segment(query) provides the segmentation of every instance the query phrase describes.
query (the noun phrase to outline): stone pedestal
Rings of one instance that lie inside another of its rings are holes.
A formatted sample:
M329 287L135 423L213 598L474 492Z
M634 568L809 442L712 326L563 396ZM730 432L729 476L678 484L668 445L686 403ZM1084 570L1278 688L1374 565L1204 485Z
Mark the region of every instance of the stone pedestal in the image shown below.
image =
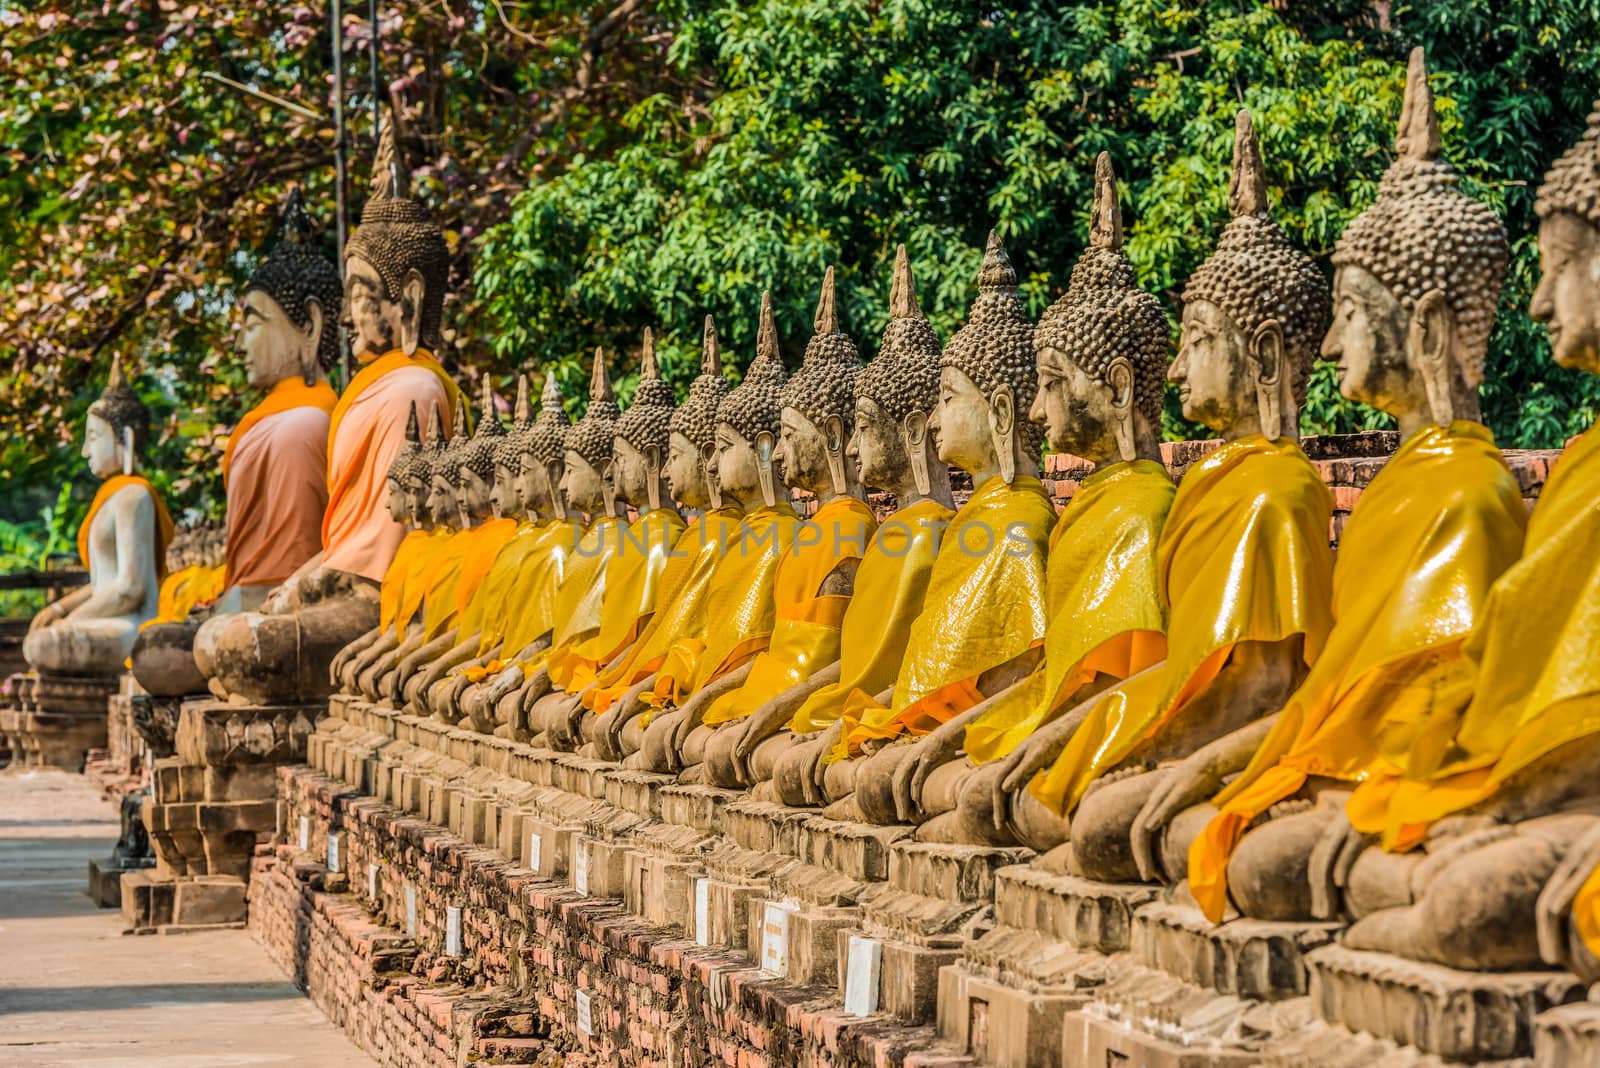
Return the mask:
M119 691L119 677L68 677L27 672L7 680L12 696L0 712L0 735L12 754L12 765L23 767L57 767L72 771L83 770L89 750L106 748L108 700Z

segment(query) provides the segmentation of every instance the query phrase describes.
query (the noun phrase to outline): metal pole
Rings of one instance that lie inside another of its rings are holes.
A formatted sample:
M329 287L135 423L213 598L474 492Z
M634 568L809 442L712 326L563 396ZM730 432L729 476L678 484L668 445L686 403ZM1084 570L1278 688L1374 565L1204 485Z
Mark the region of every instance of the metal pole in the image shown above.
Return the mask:
M377 0L369 0L370 49L370 70L373 122L372 134L375 148L380 134L382 97L380 72L381 64L381 42L379 29Z
M336 137L334 147L336 171L336 224L337 264L342 277L347 231L347 210L346 197L347 175L347 149L344 110L345 87L342 54L342 0L330 0L330 28L334 85L333 111ZM340 314L339 364L341 388L349 383L349 341L342 308Z

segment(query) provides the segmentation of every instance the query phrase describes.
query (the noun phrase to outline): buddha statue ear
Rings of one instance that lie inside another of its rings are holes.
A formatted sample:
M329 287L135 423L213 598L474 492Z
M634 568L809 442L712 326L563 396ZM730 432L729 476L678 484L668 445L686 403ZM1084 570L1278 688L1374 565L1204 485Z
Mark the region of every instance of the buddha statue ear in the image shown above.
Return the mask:
M562 460L553 460L543 463L552 511L556 519L560 520L568 518L568 512L564 495L559 487L564 472Z
M122 467L124 476L132 476L134 468L134 436L132 427L124 426L122 430Z
M777 477L775 473L773 459L776 446L776 438L771 432L763 430L758 432L753 443L757 461L758 480L764 502L769 508L777 504Z
M848 442L844 421L838 414L831 414L826 417L822 428L827 462L835 494L843 496L848 493L845 450Z
M662 507L661 485L662 456L661 449L656 445L649 445L643 451L647 480L647 494L648 506L651 511L657 510Z
M302 332L302 344L300 356L300 372L305 386L311 386L316 382L319 371L319 353L325 314L321 302L314 298L309 298L305 305L308 321L306 330Z
M1454 419L1453 383L1454 317L1442 290L1430 288L1416 303L1409 318L1406 341L1408 360L1421 376L1430 410L1431 421L1436 425L1448 427Z
M1248 341L1247 362L1256 395L1258 419L1261 433L1269 440L1276 440L1294 431L1292 423L1297 422L1292 396L1286 409L1284 398L1289 376L1285 374L1282 330L1279 321L1270 317L1259 324Z
M604 511L607 516L613 516L618 515L616 486L615 479L615 459L607 462L599 471Z
M1134 378L1131 362L1125 357L1118 356L1112 360L1106 371L1106 383L1111 387L1111 425L1120 460L1124 462L1131 462L1137 458L1133 397L1134 393Z
M706 487L708 502L711 509L717 509L722 507L722 496L719 483L716 476L713 463L715 455L715 446L711 445L698 449L700 468Z
M420 322L427 284L419 271L410 269L400 287L401 320L400 325L400 348L408 356L414 355L420 346Z
M1010 385L1003 385L996 388L989 398L991 435L996 453L1001 478L1009 486L1014 482L1016 475L1016 459L1015 455L1016 427L1015 396Z
M900 430L902 442L918 494L924 497L931 493L931 479L928 461L928 448L929 434L927 413L917 410L911 410L902 418Z

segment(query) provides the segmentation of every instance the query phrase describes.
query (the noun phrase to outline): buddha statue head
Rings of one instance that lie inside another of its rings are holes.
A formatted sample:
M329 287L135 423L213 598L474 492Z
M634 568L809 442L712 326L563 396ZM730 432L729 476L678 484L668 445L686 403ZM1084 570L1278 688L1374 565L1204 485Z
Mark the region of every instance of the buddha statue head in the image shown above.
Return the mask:
M420 522L422 517L421 499L414 489L414 471L422 452L416 403L411 402L405 440L386 472L386 507L394 522L410 524Z
M781 483L775 471L776 446L780 431L785 376L779 352L779 342L769 292L762 293L756 356L747 369L743 381L719 402L716 415L716 437L712 471L722 493L749 509L759 498L768 508L778 503Z
M565 445L565 470L558 485L568 505L592 518L619 513L611 479L612 451L620 412L614 397L602 350L596 347L592 366L588 408L583 417L567 431Z
M472 434L461 438L457 457L458 483L462 506L467 513L476 518L483 518L494 514L495 458L500 441L506 433L496 414L492 383L486 373L482 379L479 423Z
M445 291L449 268L449 251L442 230L433 222L421 204L409 197L409 178L396 142L393 121L383 123L374 165L372 192L346 245L345 305L356 355L363 362L398 349L409 355L420 349L435 350L439 344Z
M674 415L672 387L660 376L652 333L648 327L644 330L640 379L629 408L618 418L613 446L612 480L617 496L640 511L660 509L668 499L668 491L663 483L665 467L670 447L670 425Z
M1098 463L1158 457L1157 440L1170 339L1166 315L1158 299L1138 287L1134 269L1123 251L1123 231L1116 182L1108 153L1101 153L1096 163L1095 188L1088 247L1073 267L1066 291L1043 315L1033 337L1040 385L1028 417L1044 427L1051 448Z
M1268 212L1265 177L1256 136L1248 112L1240 110L1237 114L1230 193L1230 219L1215 250L1189 279L1184 290L1180 345L1167 377L1178 385L1183 414L1230 439L1261 433L1270 439L1298 437L1298 413L1316 354L1317 338L1327 318L1327 283L1308 258L1294 248Z
M565 440L571 424L565 412L559 387L552 371L547 373L542 391L539 416L531 423L518 422L510 435L509 448L516 451L518 472L516 486L519 500L527 514L566 518L566 503L560 488L564 473Z
M428 438L423 447L419 462L420 469L425 474L427 487L426 508L434 526L456 527L461 523L456 482L459 477L455 461L455 439L447 437L444 430L442 409L436 405L432 411Z
M688 508L697 509L721 507L721 491L711 467L715 446L716 416L718 406L729 391L721 366L720 348L713 316L706 315L704 325L701 364L701 372L691 384L687 399L673 411L670 421L669 444L665 475L672 497Z
M1530 303L1530 316L1547 324L1555 361L1562 366L1600 374L1600 101L1596 102L1582 138L1555 162L1538 191L1535 207L1539 220L1540 278Z
M884 330L876 356L861 369L854 382L854 424L847 453L857 462L862 483L902 497L930 495L938 482L948 495L948 469L938 462L937 448L927 426L939 399L941 347L933 329L919 307L906 247L900 244L896 252L890 303L890 318Z
M1038 386L1032 344L1034 329L1018 296L1016 275L998 235L990 232L979 278L979 293L966 322L949 340L941 356L940 398L930 422L941 460L971 473L975 488L997 476L1010 485L1018 474L1037 475L1042 431L1027 419Z
M1440 157L1440 133L1421 48L1411 51L1395 161L1383 175L1376 200L1343 231L1334 252L1334 314L1321 354L1338 362L1342 394L1394 415L1406 435L1426 423L1448 425L1453 419L1479 419L1478 388L1483 379L1486 353L1508 257L1507 235L1491 208L1459 192L1457 172Z
M814 319L814 334L807 345L801 366L781 390L780 433L775 456L787 485L810 492L822 502L838 496L861 496L861 491L854 460L847 455L848 433L854 413L854 384L860 368L860 356L854 341L839 329L833 267L827 267Z
M116 475L134 473L142 460L149 433L150 419L148 409L125 380L120 357L114 357L105 390L88 410L85 432L85 441L81 454L96 477L106 479Z
M492 454L493 482L490 493L490 504L496 516L525 516L529 514L517 488L522 442L518 440L519 434L524 437L532 425L532 412L528 379L524 373L517 376L517 391L511 428L496 437Z
M278 243L249 279L241 302L243 319L236 346L245 360L249 384L264 389L299 375L307 386L315 383L338 358L338 323L343 287L336 267L316 250L312 242L313 227L298 189L291 193L283 213Z

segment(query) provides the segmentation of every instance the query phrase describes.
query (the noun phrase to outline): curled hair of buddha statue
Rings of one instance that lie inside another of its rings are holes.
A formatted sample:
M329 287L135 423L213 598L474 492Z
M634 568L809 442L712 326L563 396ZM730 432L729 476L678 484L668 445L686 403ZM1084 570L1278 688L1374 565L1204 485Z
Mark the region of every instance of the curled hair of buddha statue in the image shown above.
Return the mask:
M1115 174L1108 152L1097 157L1089 245L1072 269L1066 292L1045 311L1037 326L1033 342L1036 353L1051 349L1064 355L1093 380L1108 386L1111 363L1120 358L1127 360L1133 372L1133 405L1154 426L1159 428L1167 360L1171 345L1166 315L1158 299L1138 286L1134 269L1123 250L1123 229Z
M342 284L338 268L315 248L314 227L298 187L289 194L280 219L278 242L246 283L245 293L260 290L277 303L295 326L304 331L311 322L311 306L314 301L322 309L322 327L317 343L317 362L326 371L337 361L342 297Z
M454 485L455 479L449 475L451 468L449 463L452 440L445 434L442 407L437 405L431 410L428 436L422 445L417 460L418 480L425 488L436 475L444 477Z
M839 328L833 267L826 269L814 320L814 333L807 345L801 366L785 383L781 395L781 403L798 411L820 428L832 416L849 423L853 412L855 379L860 369L860 354L854 341Z
M887 417L898 424L911 412L931 413L938 401L941 348L938 338L919 306L906 247L900 244L896 251L890 303L890 317L881 337L877 355L861 369L854 382L854 397L873 401Z
M346 256L356 255L371 265L382 280L387 300L401 300L402 286L410 270L418 272L424 283L423 305L418 311L419 344L433 350L439 344L445 291L449 268L449 251L442 229L431 219L424 207L410 196L408 175L396 141L392 116L383 121L374 162L372 192L363 209L360 222L346 242Z
M961 370L988 397L1005 385L1011 388L1014 400L1013 432L1027 455L1038 455L1042 442L1043 429L1026 418L1038 388L1033 342L1034 327L1017 293L1017 277L999 236L990 231L979 279L979 293L970 310L967 321L949 340L942 351L941 366ZM1002 457L1003 472L1011 462L1010 457Z
M627 410L622 413L616 424L616 433L642 454L654 447L663 463L667 452L674 411L674 399L671 386L661 377L652 332L647 326L643 335L640 380Z
M1292 396L1297 405L1304 400L1311 369L1317 357L1329 314L1330 298L1326 281L1311 259L1294 247L1276 221L1269 215L1265 174L1256 134L1248 111L1237 112L1230 192L1230 220L1219 238L1215 252L1192 274L1183 291L1183 302L1202 300L1220 308L1247 339L1267 320L1276 320L1281 327Z
M466 462L468 450L472 440L465 429L468 425L466 402L464 396L458 392L455 397L452 425L454 430L439 461L439 466L435 467L434 474L443 476L449 484L459 490L465 484L460 470Z
M1486 352L1508 258L1508 241L1502 222L1490 207L1459 191L1457 171L1441 157L1441 136L1421 47L1410 53L1405 94L1396 145L1397 157L1382 177L1376 200L1343 231L1332 256L1335 267L1352 266L1366 270L1383 284L1408 316L1425 293L1439 289L1453 314L1467 365L1459 368L1468 387L1482 382Z
M387 477L403 487L415 485L425 482L421 469L427 466L422 463L423 448L420 438L419 420L415 400L410 405L405 440L389 466Z
M785 375L779 352L779 344L771 303L770 292L763 292L757 338L757 354L747 369L742 382L719 401L716 413L717 421L727 423L751 443L762 433L770 434L775 440L780 430Z
M460 464L485 481L491 480L500 443L506 437L506 432L495 410L492 382L486 373L482 380L479 423L472 435L464 440L461 449Z
M150 431L150 415L147 408L125 379L120 356L114 356L104 392L88 409L89 414L99 417L112 427L119 444L132 447L124 463L129 464L143 457Z
M579 455L598 471L602 471L610 462L620 412L614 396L602 349L596 347L592 365L588 407L583 417L567 431L565 447Z
M534 425L534 415L531 402L528 376L523 372L517 376L517 390L511 425L505 434L497 440L495 460L516 473L520 468L520 456L531 449L530 435Z
M1535 209L1539 218L1543 219L1560 212L1568 212L1600 229L1600 100L1596 100L1587 119L1585 131L1579 140L1556 160L1544 177L1536 196Z
M527 444L522 454L531 454L538 462L546 465L563 461L566 438L572 425L564 409L561 392L553 371L548 371L542 391L539 415L528 431Z
M691 383L687 399L671 415L670 430L679 432L703 454L713 446L718 406L730 390L722 371L719 343L714 318L708 314L704 321L700 374Z

